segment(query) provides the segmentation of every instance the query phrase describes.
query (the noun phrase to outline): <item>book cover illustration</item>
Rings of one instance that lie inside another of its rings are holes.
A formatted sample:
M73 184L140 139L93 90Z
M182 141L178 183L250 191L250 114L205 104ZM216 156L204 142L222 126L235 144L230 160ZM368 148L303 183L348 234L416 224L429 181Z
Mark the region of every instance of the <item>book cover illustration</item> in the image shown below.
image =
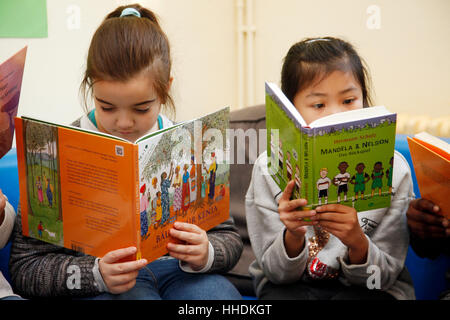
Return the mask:
M450 193L450 154L444 150L433 144L418 138L420 135L413 137L407 137L407 139L416 176L420 192L420 196L431 201L440 206L440 213L450 219L450 200L447 198ZM439 139L444 145L445 141ZM447 143L447 150L449 149Z
M28 227L30 236L44 241L62 246L63 244L62 211L61 209L58 153L58 132L56 127L48 126L35 122L24 122L23 129L27 181L27 197Z
M360 120L349 118L334 124L315 127L310 127L297 120L300 115L293 105L287 106L287 98L281 97L279 92L273 92L270 87L266 87L266 116L268 147L268 169L274 180L283 191L290 180L295 180L293 198L304 198L308 200L307 208L314 208L319 205L337 203L353 207L359 212L390 206L391 194L396 191L392 189L393 160L395 140L396 114L391 114Z
M112 250L132 246L139 248L136 258L143 257L151 261L166 253L166 243L171 240L169 230L176 220L193 223L207 230L229 218L229 164L227 160L229 147L226 137L229 109L225 108L217 112L155 132L132 143L121 139L66 126L57 125L30 118L16 118L17 152L21 198L23 234L34 238L88 254L100 257Z
M0 65L0 158L4 156L11 148L14 134L14 118L17 114L25 62L27 47L22 49Z
M172 130L139 143L140 173L139 175L141 242L143 256L148 257L151 252L166 253L165 247L169 239L168 231L176 220L195 224L206 230L228 219L229 215L229 144L226 136L229 120L229 109L227 108L206 116L196 121L186 123Z

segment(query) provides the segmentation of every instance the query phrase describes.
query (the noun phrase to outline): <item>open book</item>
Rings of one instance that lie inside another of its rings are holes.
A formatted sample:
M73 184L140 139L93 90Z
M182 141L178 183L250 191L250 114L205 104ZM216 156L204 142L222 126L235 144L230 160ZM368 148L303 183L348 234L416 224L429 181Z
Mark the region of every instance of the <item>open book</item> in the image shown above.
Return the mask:
M441 212L445 217L450 218L450 203L449 199L450 191L450 144L426 132L415 134L413 138L407 137L412 160L421 196L421 197L432 201L441 207Z
M14 118L17 114L25 62L27 47L25 47L0 65L0 159L11 149L14 132Z
M88 254L100 257L112 250L132 246L139 248L135 258L143 257L151 261L167 253L166 244L170 241L169 230L176 220L196 224L206 231L229 218L229 163L226 159L229 147L225 132L229 125L229 108L225 108L197 119L177 124L143 137L132 143L114 136L69 126L65 126L24 117L15 119L23 234L38 239Z
M275 83L266 83L266 114L268 161L268 172L283 191L289 181L295 180L294 198L305 198L309 202L305 209L314 208L319 205L337 203L354 207L358 212L389 206L392 192L393 161L395 140L396 114L390 112L384 107L372 107L333 114L307 124L295 107L287 98Z

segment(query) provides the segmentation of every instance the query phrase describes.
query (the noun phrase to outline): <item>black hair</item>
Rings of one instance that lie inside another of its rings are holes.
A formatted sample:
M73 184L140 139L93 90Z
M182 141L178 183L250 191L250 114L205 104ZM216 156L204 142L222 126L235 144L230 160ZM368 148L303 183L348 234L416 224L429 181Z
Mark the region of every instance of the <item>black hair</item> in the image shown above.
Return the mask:
M345 41L337 38L329 37L323 38L308 38L294 44L289 50L284 59L281 75L281 89L290 101L293 102L295 95L314 81L324 77L337 70L352 72L355 78L361 86L363 98L363 106L367 107L373 104L370 93L370 79L365 62L361 59L352 45Z

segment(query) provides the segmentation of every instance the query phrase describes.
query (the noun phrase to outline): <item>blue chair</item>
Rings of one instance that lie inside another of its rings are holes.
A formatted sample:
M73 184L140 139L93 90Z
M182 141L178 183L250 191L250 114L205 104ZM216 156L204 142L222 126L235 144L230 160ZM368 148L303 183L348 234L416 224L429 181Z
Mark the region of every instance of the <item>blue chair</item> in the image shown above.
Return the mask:
M440 293L449 288L449 284L446 282L445 275L446 271L450 269L450 257L443 255L439 256L437 259L433 260L417 256L410 246L405 263L413 279L417 300L433 300L438 299ZM396 137L396 142L395 149L401 153L407 160L411 169L414 187L414 191L416 198L420 198L420 194L415 175L407 141L407 135L398 135ZM447 137L446 141L450 143L450 139Z
M16 210L19 200L19 188L18 177L17 162L16 149L11 149L4 157L0 159L0 188L4 194L8 197L8 200ZM10 275L8 266L11 244L12 243L8 243L4 248L0 250L0 270L8 281L10 281Z

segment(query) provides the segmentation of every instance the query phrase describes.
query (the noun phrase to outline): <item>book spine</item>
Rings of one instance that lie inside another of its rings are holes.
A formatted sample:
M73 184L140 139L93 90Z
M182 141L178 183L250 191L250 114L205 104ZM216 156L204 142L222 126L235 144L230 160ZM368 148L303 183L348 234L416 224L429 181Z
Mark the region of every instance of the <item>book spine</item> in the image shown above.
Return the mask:
M136 261L142 258L140 244L141 240L140 233L141 228L140 223L140 212L139 189L139 160L138 149L139 149L138 145L133 145L133 171L132 175L133 179L133 198L134 196L132 215L132 220L134 225L133 229L136 246L137 250L136 255Z
M304 197L307 201L307 205L303 208L306 210L311 210L314 202L314 190L315 184L313 180L313 158L312 160L313 152L313 140L311 136L312 129L308 128L304 128L302 131L303 157L302 155L303 165L302 172L303 170L304 193L305 191Z
M27 165L25 156L24 141L24 127L25 125L23 119L16 117L15 120L16 146L18 169L19 188L20 194L21 217L22 223L22 232L24 236L29 236L28 216L29 209L28 204L27 179Z

